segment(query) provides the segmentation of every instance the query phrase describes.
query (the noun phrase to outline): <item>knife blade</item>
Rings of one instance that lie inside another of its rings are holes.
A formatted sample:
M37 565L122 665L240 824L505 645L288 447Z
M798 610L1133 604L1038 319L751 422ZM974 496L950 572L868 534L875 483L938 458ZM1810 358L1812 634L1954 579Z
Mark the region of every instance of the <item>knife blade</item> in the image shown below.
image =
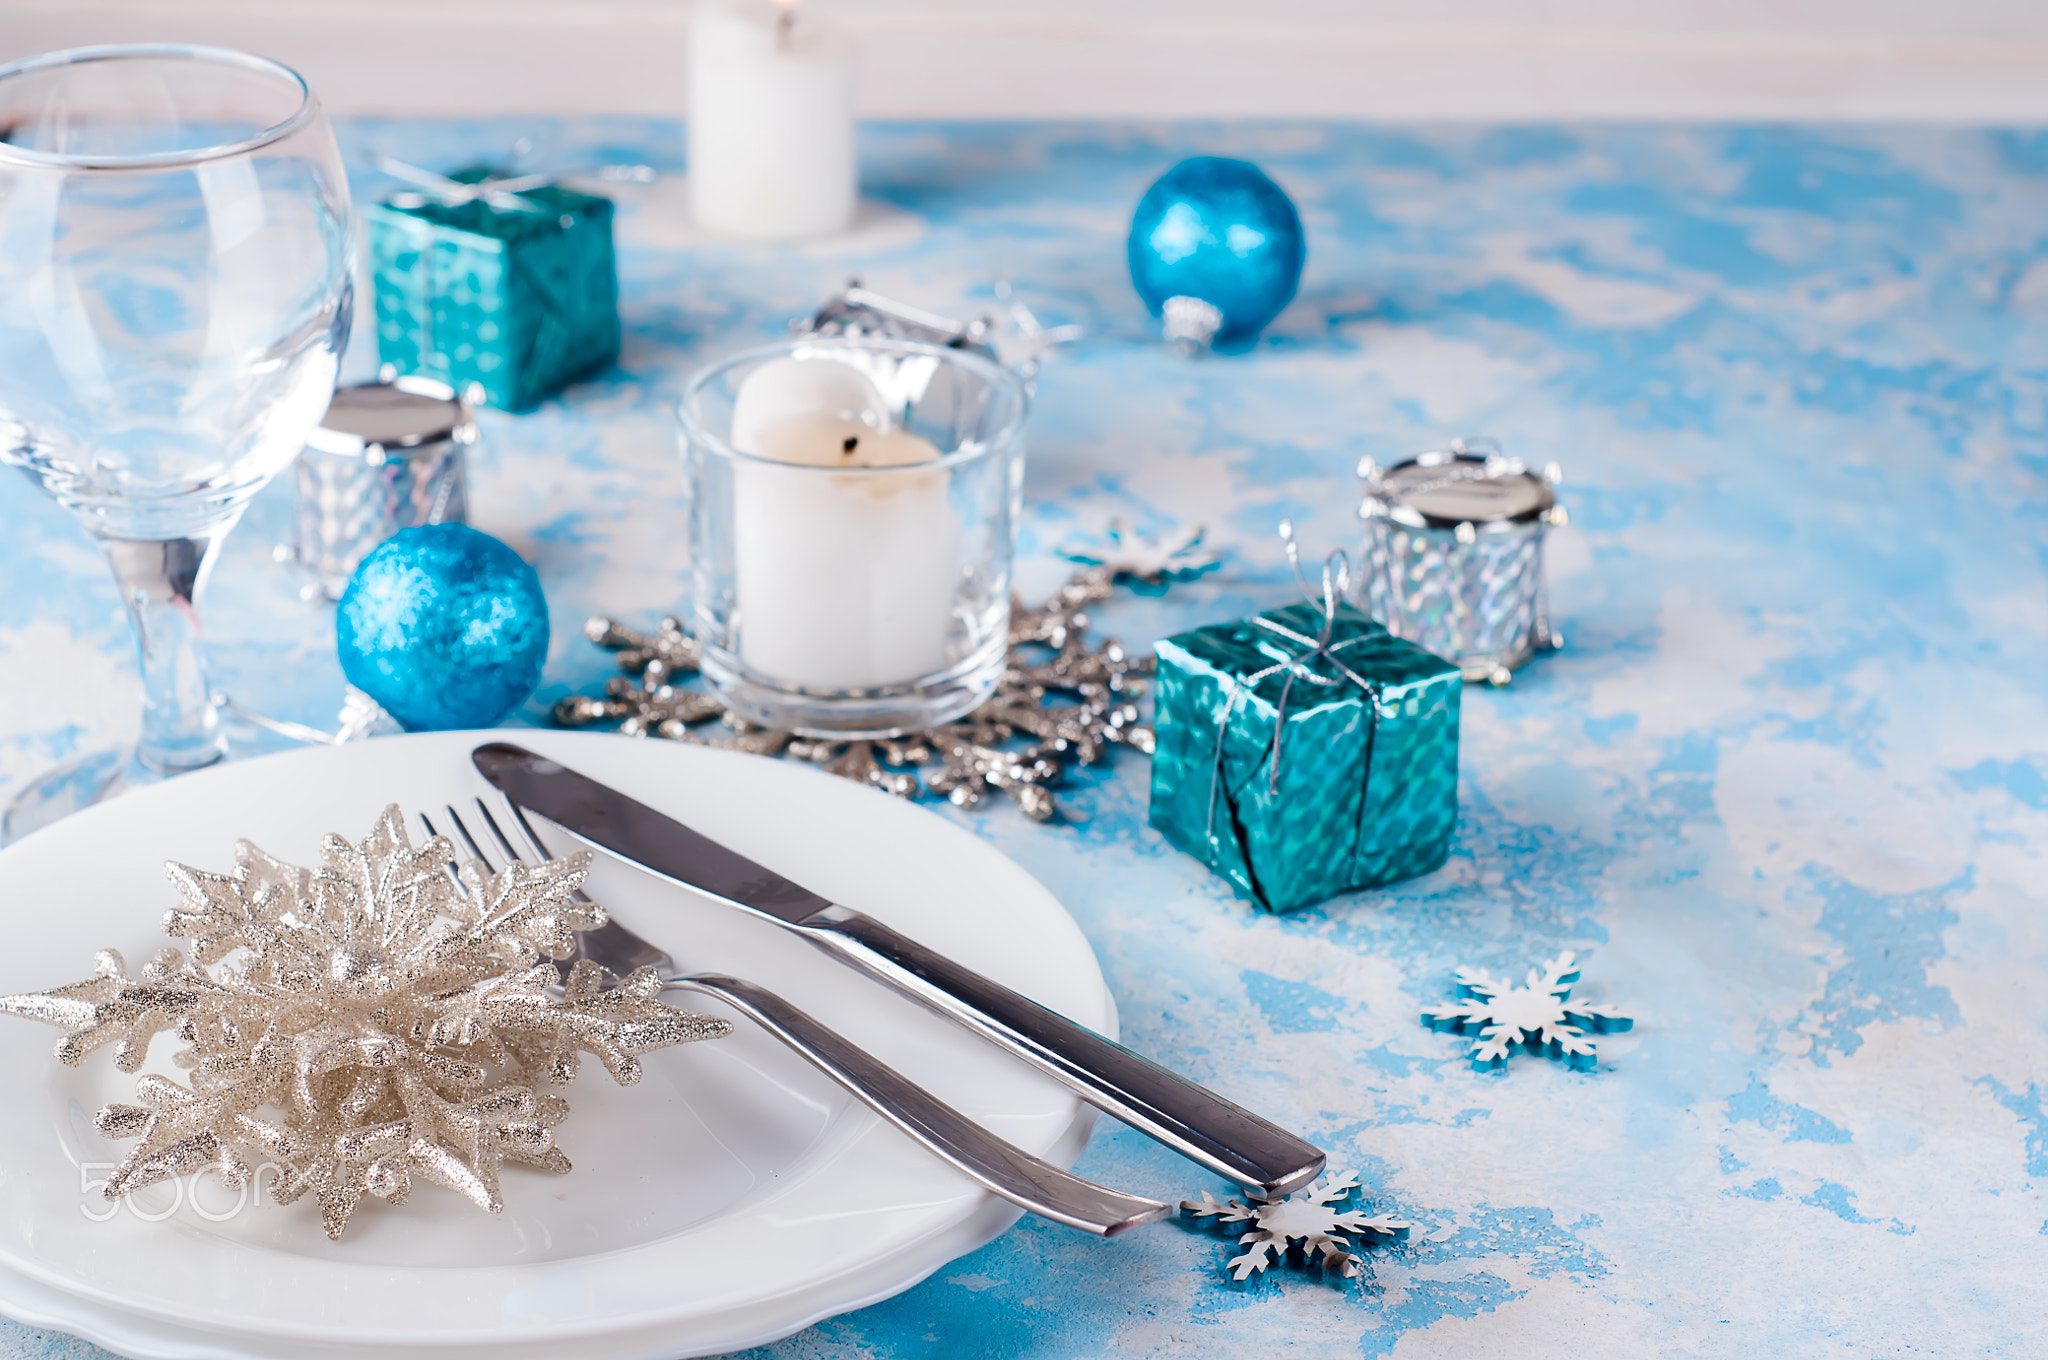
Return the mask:
M545 817L581 839L648 870L784 926L842 961L929 1007L1059 1080L1091 1103L1191 1160L1263 1196L1278 1197L1308 1184L1323 1169L1325 1154L1305 1141L1197 1084L920 944L877 920L810 891L646 805L544 756L510 743L495 742L476 747L472 760L483 777L520 806Z

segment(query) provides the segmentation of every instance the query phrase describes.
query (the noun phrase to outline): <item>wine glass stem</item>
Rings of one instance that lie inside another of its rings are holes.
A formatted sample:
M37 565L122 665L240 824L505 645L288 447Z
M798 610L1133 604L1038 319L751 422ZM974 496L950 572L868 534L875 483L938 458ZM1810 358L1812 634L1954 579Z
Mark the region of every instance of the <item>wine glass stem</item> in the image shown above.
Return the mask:
M225 748L205 671L198 600L223 535L224 529L203 537L162 540L102 539L102 546L119 585L136 638L144 691L142 727L136 758L151 769L169 775L209 765L222 758Z

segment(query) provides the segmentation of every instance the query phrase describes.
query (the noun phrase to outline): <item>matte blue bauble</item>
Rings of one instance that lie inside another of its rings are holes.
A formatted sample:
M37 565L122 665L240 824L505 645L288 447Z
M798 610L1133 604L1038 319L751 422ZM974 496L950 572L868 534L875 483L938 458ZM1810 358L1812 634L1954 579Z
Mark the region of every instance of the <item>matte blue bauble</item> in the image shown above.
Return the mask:
M1254 164L1225 158L1195 157L1177 164L1149 189L1135 210L1127 248L1133 284L1154 315L1166 315L1168 338L1198 344L1250 340L1294 298L1307 252L1299 215L1288 196ZM1184 298L1207 304L1213 311L1171 301Z
M551 633L546 602L535 571L500 540L458 523L403 529L364 558L355 571L337 608L337 646L347 681L368 694L410 732L492 727L518 707L538 685Z

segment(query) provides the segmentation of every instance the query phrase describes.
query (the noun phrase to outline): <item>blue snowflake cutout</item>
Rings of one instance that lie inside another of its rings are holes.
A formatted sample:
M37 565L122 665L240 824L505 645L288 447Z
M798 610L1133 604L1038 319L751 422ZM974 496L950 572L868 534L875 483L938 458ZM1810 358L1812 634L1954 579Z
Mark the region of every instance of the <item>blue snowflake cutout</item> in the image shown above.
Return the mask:
M1629 1031L1635 1022L1612 1005L1570 1000L1571 989L1581 975L1570 950L1538 968L1531 968L1522 988L1480 970L1461 968L1454 974L1460 1001L1424 1009L1420 1019L1434 1031L1478 1036L1470 1054L1475 1067L1488 1071L1504 1066L1518 1046L1563 1058L1572 1069L1594 1070L1597 1047L1588 1035Z
M1319 1260L1325 1271L1347 1279L1359 1275L1364 1267L1358 1249L1408 1238L1411 1224L1388 1216L1368 1216L1361 1210L1340 1208L1360 1183L1356 1173L1342 1170L1291 1196L1274 1201L1218 1201L1203 1191L1200 1201L1182 1200L1181 1210L1193 1218L1214 1218L1219 1224L1248 1223L1253 1226L1237 1240L1247 1250L1225 1262L1225 1268L1241 1283L1289 1254L1298 1242L1303 1266ZM1355 1234L1359 1244L1355 1248L1343 1233Z

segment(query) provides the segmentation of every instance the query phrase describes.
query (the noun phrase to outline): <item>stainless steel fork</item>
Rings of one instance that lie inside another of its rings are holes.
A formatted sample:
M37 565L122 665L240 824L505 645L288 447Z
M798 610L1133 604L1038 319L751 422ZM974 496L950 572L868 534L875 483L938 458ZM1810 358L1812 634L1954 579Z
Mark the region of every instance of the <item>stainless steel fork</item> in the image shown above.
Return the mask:
M1003 1199L1057 1222L1108 1237L1172 1214L1170 1204L1123 1193L1074 1176L1003 1140L779 996L742 979L718 974L683 974L672 957L607 914L606 925L577 935L577 954L555 964L565 978L572 964L585 958L621 977L639 967L653 967L668 989L714 996L741 1012L917 1142ZM478 818L507 860L527 861L483 800L477 799ZM459 842L489 871L493 860L453 806L445 811ZM509 817L535 858L553 858L518 808L508 805ZM439 834L430 819L421 815L429 834Z

